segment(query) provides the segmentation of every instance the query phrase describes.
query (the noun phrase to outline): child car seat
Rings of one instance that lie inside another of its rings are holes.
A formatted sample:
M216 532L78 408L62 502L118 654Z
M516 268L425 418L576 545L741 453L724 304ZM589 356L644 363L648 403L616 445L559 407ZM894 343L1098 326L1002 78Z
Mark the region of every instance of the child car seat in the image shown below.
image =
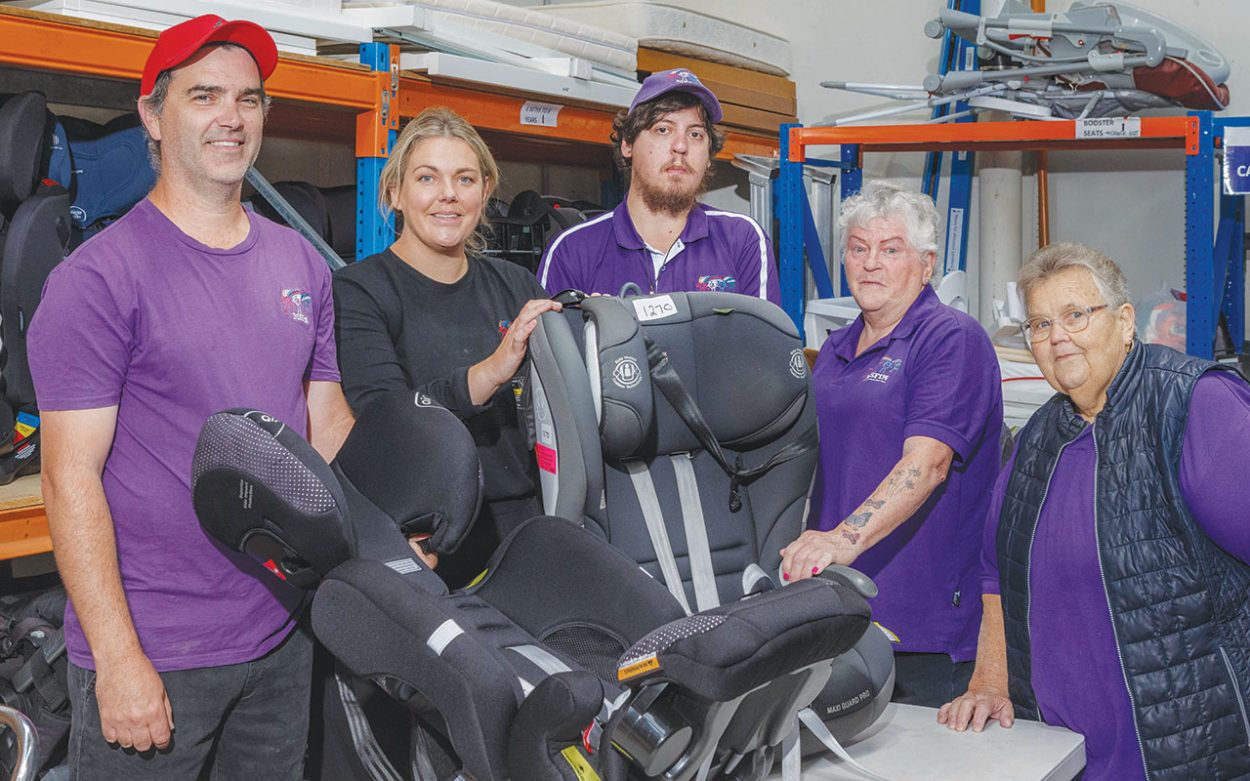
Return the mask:
M204 528L227 547L244 551L291 584L317 588L312 609L313 630L328 649L356 675L374 680L450 744L464 778L538 781L583 778L589 770L608 780L664 777L673 781L703 778L757 781L765 776L776 748L793 731L794 715L824 686L832 659L849 649L870 625L867 604L851 585L838 579L815 579L689 616L669 592L618 550L562 519L539 516L521 525L499 546L480 582L454 593L417 560L403 535L429 531L432 551L453 552L475 516L481 493L480 469L471 437L456 418L423 396L400 392L381 396L364 410L331 466L291 429L259 411L233 410L210 417L197 444L192 477L194 507Z
M703 292L617 298L587 297L578 306L543 315L530 341L533 433L546 512L579 524L619 549L664 583L686 610L709 610L751 594L780 569L780 550L803 531L817 456L815 406L809 390L808 371L796 330L782 310L767 301L731 293ZM813 706L836 740L846 740L872 724L883 713L893 691L893 653L883 632L868 631L853 652L838 658L829 686ZM806 753L824 750L818 741L804 741ZM870 582L863 590L875 597Z

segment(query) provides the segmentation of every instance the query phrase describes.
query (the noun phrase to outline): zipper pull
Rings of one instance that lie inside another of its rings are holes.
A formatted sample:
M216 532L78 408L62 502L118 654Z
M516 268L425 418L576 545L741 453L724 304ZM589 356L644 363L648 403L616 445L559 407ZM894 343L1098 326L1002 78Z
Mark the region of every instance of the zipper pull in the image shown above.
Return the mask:
M961 591L958 590L953 593L952 605L955 607L959 607L961 602Z

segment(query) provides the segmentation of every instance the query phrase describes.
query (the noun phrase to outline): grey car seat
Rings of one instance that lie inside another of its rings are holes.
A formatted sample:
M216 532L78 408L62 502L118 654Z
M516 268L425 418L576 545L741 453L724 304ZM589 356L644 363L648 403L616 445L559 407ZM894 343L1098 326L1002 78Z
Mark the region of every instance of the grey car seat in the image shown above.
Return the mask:
M773 585L781 561L780 550L804 530L808 495L817 462L815 405L797 331L781 309L766 301L731 293L699 292L618 298L594 297L542 317L530 341L533 432L546 513L572 520L619 548L665 585L688 611L711 609ZM829 685L812 706L834 739L842 742L865 730L883 713L893 691L893 654L885 634L875 629L867 632L853 650L836 659ZM823 743L804 735L803 753L824 751ZM848 574L862 579L865 594L875 595L875 587L860 573Z
M411 711L455 759L450 771L432 776L439 779L566 781L583 778L761 781L777 748L792 732L795 714L823 687L833 659L851 648L869 627L868 605L852 585L838 579L816 579L688 616L675 599L624 554L562 519L539 516L521 525L499 546L480 581L454 593L416 559L403 534L429 532L433 552L453 552L476 515L481 485L475 445L459 420L424 397L401 392L381 396L364 409L331 466L291 429L257 410L232 410L210 417L197 444L192 477L194 506L204 529L226 546L249 555L241 564L261 578L280 577L293 585L315 589L311 624L321 642L356 676L374 681Z

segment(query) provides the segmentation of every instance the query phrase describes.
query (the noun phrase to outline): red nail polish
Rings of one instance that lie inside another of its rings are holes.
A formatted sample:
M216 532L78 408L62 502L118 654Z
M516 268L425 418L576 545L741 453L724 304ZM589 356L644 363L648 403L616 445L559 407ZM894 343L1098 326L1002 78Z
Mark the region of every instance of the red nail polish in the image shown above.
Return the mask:
M783 576L783 580L789 581L790 577L788 573L783 573L782 578Z
M820 570L817 566L812 568L812 573L810 574L814 575L819 574Z

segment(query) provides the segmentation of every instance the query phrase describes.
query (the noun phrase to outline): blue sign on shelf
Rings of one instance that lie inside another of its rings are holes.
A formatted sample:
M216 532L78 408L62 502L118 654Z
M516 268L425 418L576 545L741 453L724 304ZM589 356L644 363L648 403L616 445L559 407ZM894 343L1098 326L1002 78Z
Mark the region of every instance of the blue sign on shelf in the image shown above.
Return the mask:
M1224 138L1223 185L1224 195L1250 194L1250 127L1226 127Z

